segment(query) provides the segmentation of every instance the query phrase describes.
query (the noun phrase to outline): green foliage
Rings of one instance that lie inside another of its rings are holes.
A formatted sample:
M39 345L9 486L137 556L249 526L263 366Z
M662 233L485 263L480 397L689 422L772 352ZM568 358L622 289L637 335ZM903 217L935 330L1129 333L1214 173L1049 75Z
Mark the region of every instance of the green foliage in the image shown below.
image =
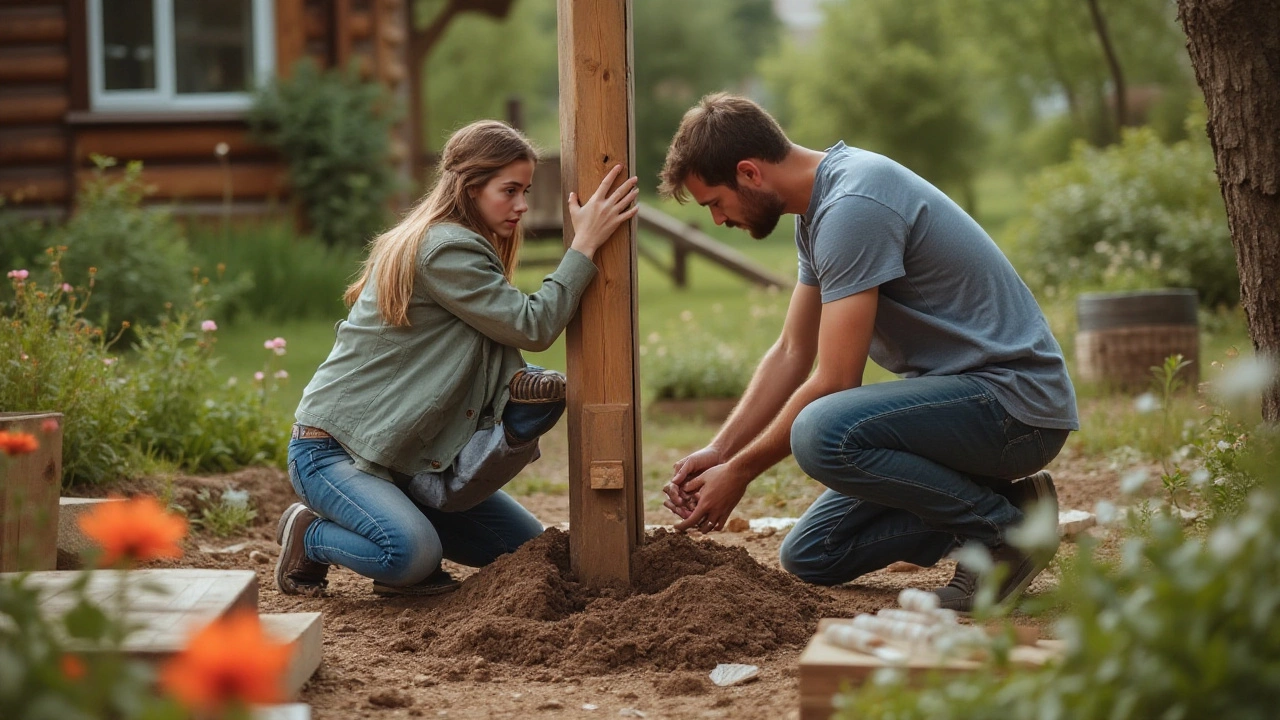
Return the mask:
M696 315L688 309L680 313L679 318L668 321L664 329L650 333L639 349L642 375L646 391L655 399L739 398L749 382L757 364L774 339L785 308L774 296L754 297L748 309L753 321L745 324L739 316L727 314L720 303L713 304L707 313Z
M971 102L975 85L965 63L961 62L946 31L944 4L941 0L907 3L890 0L845 0L824 5L826 16L815 43L802 46L794 41L787 43L779 55L766 64L766 76L785 106L781 113L796 142L823 149L841 138L854 145L888 155L937 185L969 194L983 135Z
M521 0L514 4L507 18L500 20L475 12L458 14L450 23L444 35L426 60L423 75L424 91L423 130L425 146L439 150L454 130L472 121L483 118L508 119L507 102L513 98L521 100L524 130L534 142L543 147L557 147L559 143L558 125L556 0ZM444 3L435 3L436 8L442 9Z
M362 247L386 223L387 205L397 187L397 178L389 158L390 129L399 117L390 93L380 83L362 81L354 65L343 71L324 71L308 58L295 65L289 78L278 78L259 92L248 119L260 140L280 150L288 161L290 184L314 233L327 243Z
M93 308L88 316L113 336L127 323L134 325L155 321L163 314L165 303L186 296L186 280L191 261L182 230L166 212L141 207L148 190L141 178L142 166L136 162L128 163L120 175L105 172L116 164L111 158L95 157L95 176L77 195L75 213L56 236L56 244L68 248L62 260L64 274L75 284L89 278L91 268L96 268ZM132 338L132 332L127 330L123 338L127 344Z
M693 3L682 0L647 0L634 4L634 106L636 130L636 171L643 187L655 187L670 142L685 112L706 93L738 87L752 74L756 60L773 45L778 26L768 0L703 0Z
M192 250L201 268L216 268L222 276L219 291L221 299L210 313L220 320L242 319L245 315L279 322L312 318L331 319L344 316L347 312L341 296L353 274L358 270L361 257L360 250L350 245L327 246L307 236L298 236L286 222L235 225L225 231L206 227L192 229L190 236Z
M196 500L198 505L196 514L192 522L220 537L227 537L238 533L247 527L258 516L248 492L230 488L223 491L218 499L214 499L211 492L206 488L197 493Z
M1228 449L1232 456L1206 463L1231 462L1236 473L1211 484L1246 500L1186 533L1181 518L1164 510L1133 513L1117 559L1103 551L1090 536L1083 537L1051 600L1061 613L1053 628L1066 645L1061 660L1035 670L1010 668L998 658L982 671L961 678L933 677L922 687L907 688L893 672L843 698L839 718L911 720L989 719L1070 717L1079 720L1123 720L1222 717L1256 719L1271 718L1280 695L1280 627L1272 620L1280 601L1280 466L1275 461L1280 442L1275 430L1262 425L1248 440L1241 437ZM1247 391L1235 386L1236 397L1254 395L1274 379L1273 371L1256 371ZM1178 362L1171 361L1161 368L1161 383L1168 388ZM1231 401L1224 383L1220 397Z
M1015 260L1029 285L1036 290L1061 291L1090 289L1123 290L1170 286L1196 288L1202 305L1235 304L1239 295L1238 275L1211 152L1203 139L1192 139L1165 146L1150 129L1127 130L1120 144L1101 150L1078 144L1069 162L1045 170L1031 182L1029 206L1024 217L1012 225L1011 238Z
M141 418L130 438L144 454L173 461L188 471L229 471L248 464L283 464L285 420L265 400L266 379L252 386L226 383L215 370L214 345L216 341L214 330L201 330L196 316L183 312L163 320L159 325L140 329L137 351L127 359L127 384L141 411ZM193 304L194 312L199 312L204 302L198 298Z
M4 198L0 195L0 271L7 272L14 269L39 267L45 259L44 252L49 245L48 238L48 230L42 221L25 218L5 206ZM0 301L12 300L13 295L6 283L0 286Z
M0 408L10 411L55 411L63 413L63 483L68 486L76 483L101 484L114 480L127 472L131 456L126 441L140 414L136 399L121 381L121 374L102 331L81 317L95 284L92 276L85 287L64 286L59 251L49 250L49 270L45 280L9 278L15 299L0 314Z

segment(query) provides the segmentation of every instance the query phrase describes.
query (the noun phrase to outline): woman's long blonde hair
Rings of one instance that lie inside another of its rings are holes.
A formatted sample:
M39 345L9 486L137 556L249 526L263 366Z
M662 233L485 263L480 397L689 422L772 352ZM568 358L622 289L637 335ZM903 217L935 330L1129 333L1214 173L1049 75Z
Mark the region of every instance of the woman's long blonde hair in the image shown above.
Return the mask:
M504 276L510 280L514 271L523 236L522 226L518 225L510 238L504 241L486 226L470 190L481 188L500 170L513 162L525 160L537 163L538 152L520 132L500 121L486 120L469 124L454 133L444 147L437 170L437 184L396 225L373 240L360 277L347 288L344 299L348 306L353 305L370 278L376 281L378 312L384 321L394 326L409 326L408 307L412 295L418 249L429 228L440 223L455 223L480 234L492 242L502 262Z

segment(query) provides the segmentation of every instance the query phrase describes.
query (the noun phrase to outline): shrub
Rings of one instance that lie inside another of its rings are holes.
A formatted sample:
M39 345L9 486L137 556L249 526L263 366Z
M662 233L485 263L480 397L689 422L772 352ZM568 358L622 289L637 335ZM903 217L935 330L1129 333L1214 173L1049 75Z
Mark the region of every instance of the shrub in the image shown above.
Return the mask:
M1239 280L1211 152L1202 134L1165 146L1151 129L1126 130L1120 144L1099 150L1078 142L1068 162L1046 169L1031 182L1027 214L1012 225L1014 255L1029 285L1038 290L1123 290L1167 286L1196 288L1204 305L1235 304L1239 296Z
M130 162L119 177L110 177L104 172L116 162L108 158L96 157L95 177L77 195L76 212L57 235L67 249L63 262L64 274L73 279L86 278L91 268L97 267L93 309L89 316L110 335L115 335L126 321L134 326L155 321L163 314L166 303L187 296L187 280L191 259L182 230L167 212L141 207L147 190L141 178L141 163ZM131 333L126 333L125 343L131 342Z
M678 321L672 321L660 332L651 332L639 349L642 375L648 392L654 399L737 398L744 392L756 366L776 335L777 322L783 312L778 303L756 298L749 308L752 318L749 323L726 315L719 303L714 304L701 321L689 310L682 311Z
M137 350L127 360L128 387L139 404L140 420L130 438L143 453L176 462L188 471L227 471L250 464L283 464L285 421L264 400L264 389L225 383L214 370L218 359L213 356L216 323L201 321L189 312L181 312L163 320L158 326L140 329ZM194 313L205 307L202 297L193 301Z
M225 268L226 279L219 290L223 298L215 312L220 319L231 320L244 315L275 321L340 317L347 313L341 297L353 273L358 270L361 259L360 250L350 245L326 246L309 237L296 235L287 223L234 226L225 232L202 228L193 230L190 236L191 246L202 268Z
M139 418L139 407L123 381L102 330L85 321L82 315L89 296L96 288L92 274L86 286L74 287L63 282L59 250L49 250L48 280L39 282L24 269L8 271L15 299L0 314L0 357L4 365L0 369L0 407L8 411L57 411L63 413L63 482L66 487L75 483L102 484L125 474L130 464L130 451L126 439Z
M932 678L923 689L905 687L893 673L879 675L879 681L842 696L841 718L912 720L986 719L1071 717L1080 720L1135 720L1149 718L1271 718L1280 699L1280 627L1273 620L1280 597L1280 470L1274 460L1279 447L1274 429L1258 432L1250 449L1235 456L1236 467L1256 484L1236 514L1222 513L1206 528L1185 533L1181 519L1163 512L1144 518L1135 516L1115 562L1102 558L1091 538L1084 537L1074 560L1069 563L1053 599L1064 609L1055 631L1066 642L1062 659L1039 670L1016 671L995 661L990 668L959 679ZM1271 373L1254 373L1261 380L1248 390L1255 394L1272 381Z
M16 212L6 209L3 196L0 196L0 267L5 273L12 269L40 267L45 259L45 249L49 246L47 229L43 222L23 217ZM13 299L9 285L0 285L0 300L7 301Z
M295 64L291 77L276 79L258 94L249 119L259 139L280 150L288 161L290 184L314 233L327 243L361 246L385 224L387 205L398 184L389 156L389 131L398 114L390 94L377 82L363 82L355 68L325 71L308 59Z
M192 522L220 537L227 537L243 530L257 517L257 512L253 505L248 492L231 488L224 490L216 501L208 488L199 491L196 497L198 513Z

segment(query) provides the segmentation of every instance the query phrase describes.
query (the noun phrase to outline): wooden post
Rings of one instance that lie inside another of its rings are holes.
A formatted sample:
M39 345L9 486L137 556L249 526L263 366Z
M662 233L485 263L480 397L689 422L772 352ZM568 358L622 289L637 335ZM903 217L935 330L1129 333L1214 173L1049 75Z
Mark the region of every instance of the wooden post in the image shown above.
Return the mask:
M568 327L567 342L570 481L570 563L581 581L592 586L630 583L630 553L641 540L644 531L638 413L636 267L635 221L623 226L595 256L601 272L584 294L578 315ZM558 0L561 147L563 187L588 196L616 163L624 167L620 182L634 171L631 0ZM564 244L572 242L572 226L566 209L564 225Z
M0 413L0 431L28 433L35 436L40 445L35 452L0 459L3 468L0 472L0 572L19 571L54 570L57 562L57 538L59 503L62 475L62 438L60 413L10 413ZM45 421L53 421L53 425L46 428Z

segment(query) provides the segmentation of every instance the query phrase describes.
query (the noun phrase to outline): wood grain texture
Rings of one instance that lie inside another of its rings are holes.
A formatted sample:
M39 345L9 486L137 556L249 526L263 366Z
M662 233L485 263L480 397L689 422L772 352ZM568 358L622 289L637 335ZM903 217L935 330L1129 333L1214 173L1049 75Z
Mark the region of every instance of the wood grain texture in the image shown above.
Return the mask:
M637 337L635 222L622 226L594 258L601 272L587 290L567 333L568 405L570 452L570 543L572 567L583 582L593 586L630 583L630 553L640 541L644 528L638 429ZM633 170L634 139L630 0L558 0L562 174L564 190L590 194L615 164L623 164L625 179ZM622 490L592 490L589 471L594 461L622 462ZM566 208L564 244L572 244L573 232Z
M50 570L56 568L58 502L62 476L62 448L61 413L0 413L0 431L27 433L37 437L40 446L32 453L7 457L0 489L0 572ZM57 430L47 431L42 426L46 420L55 420L58 426Z

